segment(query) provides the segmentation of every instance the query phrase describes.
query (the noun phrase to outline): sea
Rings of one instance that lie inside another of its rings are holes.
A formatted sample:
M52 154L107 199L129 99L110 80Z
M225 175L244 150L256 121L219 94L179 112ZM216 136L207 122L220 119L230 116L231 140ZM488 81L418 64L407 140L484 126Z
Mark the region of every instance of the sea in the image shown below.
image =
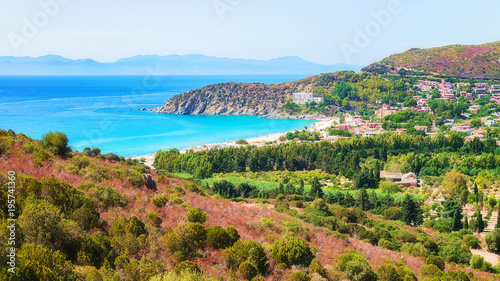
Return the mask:
M100 148L103 154L112 153L126 157L139 156L174 148L182 149L201 144L217 143L303 128L312 124L315 120L267 119L250 116L196 116L159 114L136 110L140 108L152 108L160 106L175 95L211 84L227 82L257 82L271 84L298 80L307 77L298 75L256 75L234 76L225 76L0 76L0 129L10 129L36 139L40 139L49 132L63 132L68 136L70 148L81 152L85 147Z

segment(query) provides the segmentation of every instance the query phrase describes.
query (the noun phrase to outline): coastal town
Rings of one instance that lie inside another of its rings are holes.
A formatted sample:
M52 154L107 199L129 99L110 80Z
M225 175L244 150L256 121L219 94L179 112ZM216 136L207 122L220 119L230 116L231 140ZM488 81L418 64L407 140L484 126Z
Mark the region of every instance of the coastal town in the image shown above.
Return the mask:
M417 93L410 102L390 104L383 104L375 110L373 116L361 116L354 113L348 112L338 116L323 118L305 129L306 134L309 138L298 137L290 138L285 137L291 132L280 132L238 141L234 140L221 143L204 144L182 149L181 154L190 150L195 151L251 144L256 146L273 145L290 141L312 142L325 140L334 142L342 138L349 138L353 136L372 136L389 132L396 134L421 134L433 137L441 133L457 132L465 135L465 141L470 141L476 138L482 141L486 139L489 131L499 126L500 112L491 109L496 109L500 104L500 84L475 83L473 86L469 83L451 83L443 80L439 81L418 80L414 87ZM460 103L468 105L461 113L461 118L437 118L430 124L410 122L399 122L396 128L388 126L391 120L390 116L411 112L415 114L425 114L432 111L429 103L434 101L442 101L446 103ZM324 100L311 93L293 93L293 103L305 105L312 103L320 103ZM492 113L487 115L479 113L487 109ZM500 140L497 140L497 145L500 145Z

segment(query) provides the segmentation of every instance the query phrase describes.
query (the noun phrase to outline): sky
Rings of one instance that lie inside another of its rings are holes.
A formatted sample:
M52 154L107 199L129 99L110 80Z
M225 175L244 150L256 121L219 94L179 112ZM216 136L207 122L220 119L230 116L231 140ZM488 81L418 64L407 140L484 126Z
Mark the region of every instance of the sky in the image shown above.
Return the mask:
M480 44L500 40L500 1L496 0L341 0L183 0L32 0L0 0L0 56L39 56L54 54L73 59L91 58L103 62L111 62L121 58L139 55L201 54L210 56L266 60L286 56L298 56L306 60L322 64L346 63L364 66L388 56L414 47L424 48L455 44Z

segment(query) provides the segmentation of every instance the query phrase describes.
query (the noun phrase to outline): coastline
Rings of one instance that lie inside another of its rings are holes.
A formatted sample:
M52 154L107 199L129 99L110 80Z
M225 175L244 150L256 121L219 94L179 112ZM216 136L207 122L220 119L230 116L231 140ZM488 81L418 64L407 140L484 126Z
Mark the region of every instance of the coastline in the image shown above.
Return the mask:
M204 150L215 148L233 147L237 147L247 145L263 146L267 143L272 142L281 143L279 140L281 136L285 136L289 132L293 132L297 130L290 130L292 131L287 131L272 133L264 135L249 138L245 139L249 144L236 144L236 140L234 140L218 143L213 143L203 144L186 148L179 149L180 153L185 153L189 150L199 151ZM335 123L339 123L340 118L336 117L317 119L314 123L307 127L307 131L312 132L319 132L331 126ZM145 158L144 165L154 169L153 165L155 153L150 153L150 154L139 156L133 156L129 158L134 159L138 159Z

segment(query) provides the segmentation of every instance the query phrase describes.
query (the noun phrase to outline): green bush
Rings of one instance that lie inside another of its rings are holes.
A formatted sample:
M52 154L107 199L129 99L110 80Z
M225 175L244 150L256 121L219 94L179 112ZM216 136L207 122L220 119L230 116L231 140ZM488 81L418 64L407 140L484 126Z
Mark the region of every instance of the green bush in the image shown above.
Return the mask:
M479 239L473 235L469 234L468 234L463 237L464 242L470 247L476 249L478 249L480 247L480 243L481 243Z
M43 145L47 148L54 154L58 155L63 156L70 152L71 150L68 146L68 140L67 136L63 133L59 132L50 132L44 136L42 140Z
M428 254L428 250L420 243L404 243L401 248L401 251L405 253L407 253L413 256L415 256L426 257Z
M325 278L327 277L327 272L326 270L321 264L317 258L314 258L309 266L309 274L312 275L316 273Z
M196 208L190 208L186 214L186 216L189 222L196 223L204 224L208 219L208 215L207 215L198 207L194 207Z
M207 228L207 241L206 245L215 249L224 249L230 247L239 239L239 235L234 227L230 227L232 230L228 232L229 228L226 230L219 226L215 226Z
M160 227L162 220L158 213L154 212L149 212L147 215L146 220L152 224L152 225L156 227Z
M301 265L307 267L309 266L314 257L309 246L307 242L295 237L286 237L278 240L273 243L271 252L273 256L277 263L281 263L288 267L294 265Z
M174 272L178 275L185 271L192 272L197 272L202 273L202 271L198 266L197 264L191 261L183 261L174 268Z
M368 262L363 255L355 251L349 251L349 252L340 257L338 263L338 269L344 272L351 280L356 281L373 281L377 280L377 276Z
M161 194L157 196L152 198L151 200L152 204L159 208L164 207L168 201L168 198L166 194Z
M385 209L383 214L386 219L393 220L397 220L401 219L402 215L402 209L399 207L390 207L390 208Z
M443 258L439 256L430 255L432 256L428 256L426 260L426 264L433 264L437 266L440 270L444 271L445 269L445 262Z
M378 281L401 281L401 278L397 272L397 271L392 265L388 264L384 264L377 269L377 273Z
M268 266L267 263L267 257L265 253L264 248L261 244L253 240L246 240L242 241L237 241L232 247L225 249L222 253L228 267L234 269L239 268L239 266L242 262L247 261L251 262L258 270L262 274L264 274Z
M483 265L484 261L484 257L477 255L473 255L470 261L470 264L472 268L477 269L481 269L481 268Z
M443 276L443 271L440 270L436 265L432 264L425 264L427 265L423 265L420 269L420 273L422 278L431 277L439 277Z
M307 273L302 271L295 271L290 275L289 280L290 281L310 281L311 279Z
M404 265L402 265L397 269L397 273L398 273L402 281L417 281L418 279L416 275L414 273L410 268Z
M165 246L171 253L180 252L187 256L191 256L195 254L197 250L205 246L206 240L206 230L203 224L196 223L189 223L188 225L184 224L178 225L172 232L165 234Z
M486 245L489 250L497 252L500 252L500 230L499 228L495 228L495 229L486 235L485 240Z
M248 261L243 261L239 266L239 267L238 271L242 278L246 280L250 280L257 276L259 272L255 266L250 262Z

